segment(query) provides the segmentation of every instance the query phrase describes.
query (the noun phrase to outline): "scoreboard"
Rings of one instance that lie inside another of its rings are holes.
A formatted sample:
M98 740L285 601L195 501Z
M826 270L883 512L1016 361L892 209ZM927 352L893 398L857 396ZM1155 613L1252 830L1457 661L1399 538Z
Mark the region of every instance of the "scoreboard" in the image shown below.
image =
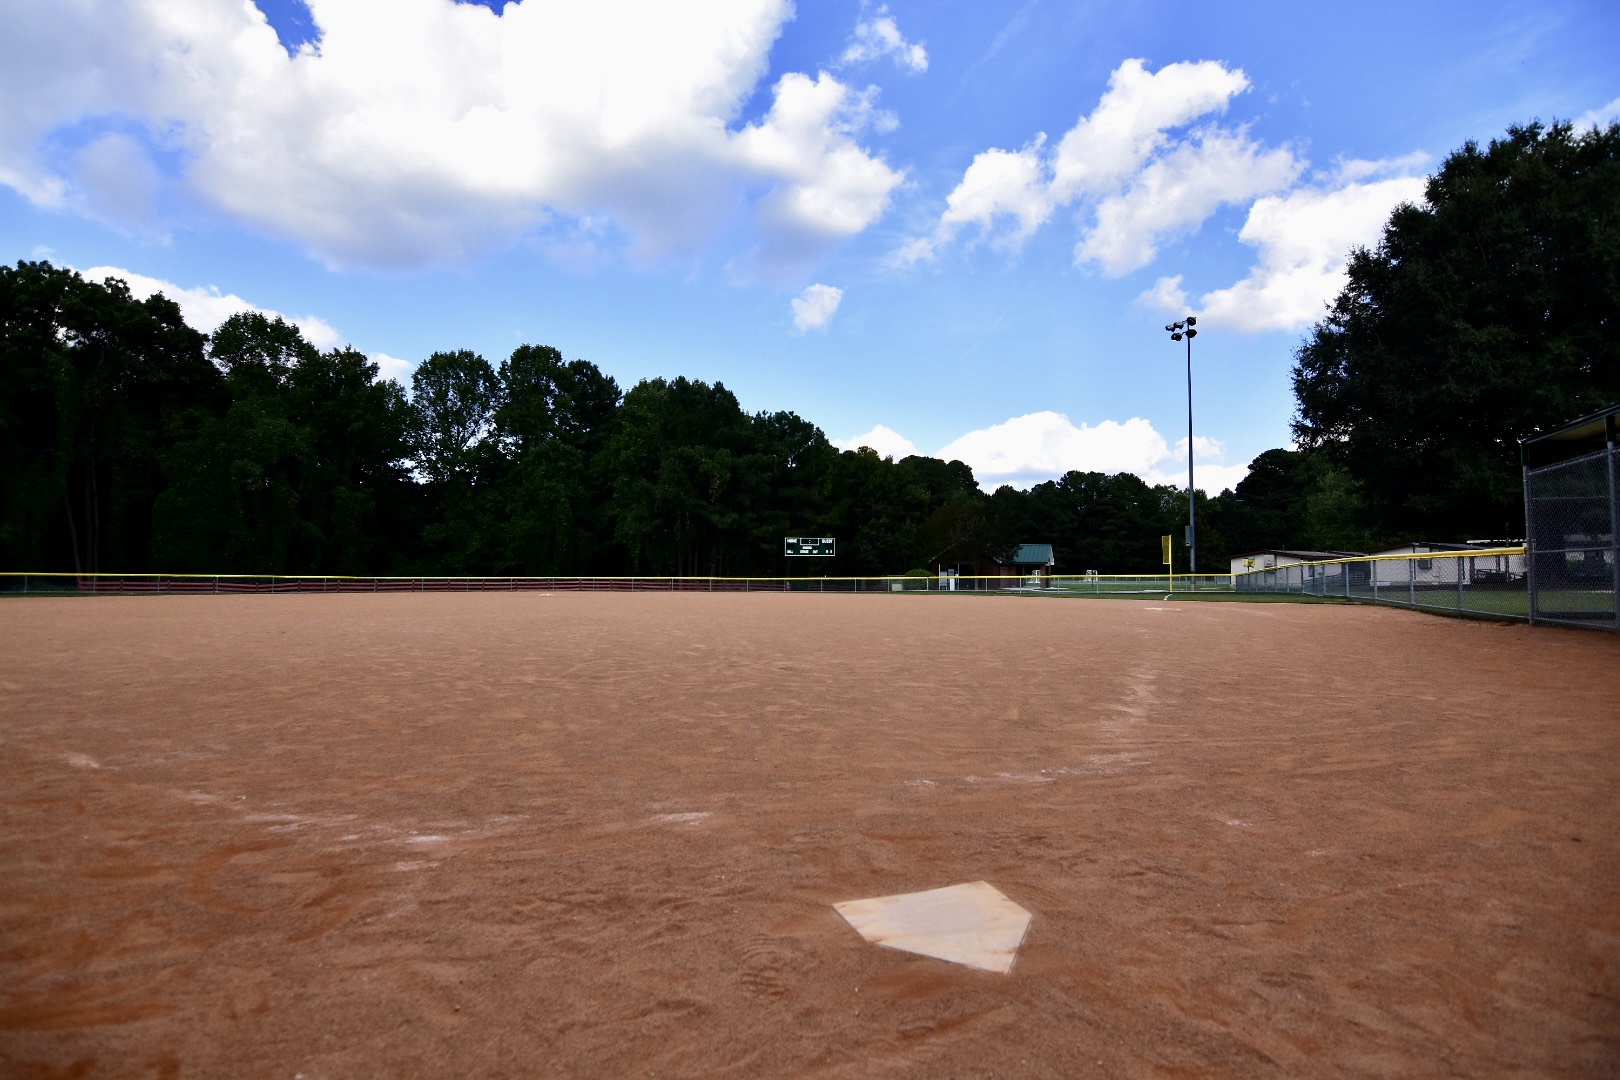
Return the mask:
M816 556L831 557L835 555L835 538L814 538L788 537L784 540L784 556Z

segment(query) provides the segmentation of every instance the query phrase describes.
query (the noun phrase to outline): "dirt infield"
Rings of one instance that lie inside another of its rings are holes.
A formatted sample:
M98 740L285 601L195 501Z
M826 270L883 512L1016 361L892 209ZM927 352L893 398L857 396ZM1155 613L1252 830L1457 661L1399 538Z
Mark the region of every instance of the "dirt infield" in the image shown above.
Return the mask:
M1620 1074L1620 647L1612 635L1474 623L1374 608L934 596L481 594L449 595L7 599L0 617L0 1076L430 1076L1592 1076ZM1035 914L1011 974L989 973L864 944L831 903L983 879Z

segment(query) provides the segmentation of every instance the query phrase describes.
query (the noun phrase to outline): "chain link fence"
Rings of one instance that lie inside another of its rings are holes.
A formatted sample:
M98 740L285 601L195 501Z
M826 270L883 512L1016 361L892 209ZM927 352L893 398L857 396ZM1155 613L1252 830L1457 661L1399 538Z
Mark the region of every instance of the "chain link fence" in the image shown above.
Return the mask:
M1600 451L1524 472L1527 521L1529 619L1533 623L1548 623L1618 630L1617 599L1620 595L1620 557L1617 553L1617 535L1620 531L1620 448Z
M15 595L92 595L567 591L636 592L812 592L875 593L928 592L1075 595L1097 596L1231 591L1229 575L1176 576L1158 575L1010 576L930 575L747 577L614 576L610 577L370 577L265 575L51 574L0 573L0 593Z
M1527 619L1531 616L1524 547L1510 547L1458 552L1435 552L1361 557L1289 564L1233 576L1234 590L1239 593L1278 593L1362 601L1449 613L1512 619Z
M795 592L886 593L910 592L1003 593L1094 596L1232 592L1230 575L1108 575L1048 576L920 574L872 576L716 577L636 576L590 577L347 577L343 576L0 573L0 593L12 595L83 595L556 591Z

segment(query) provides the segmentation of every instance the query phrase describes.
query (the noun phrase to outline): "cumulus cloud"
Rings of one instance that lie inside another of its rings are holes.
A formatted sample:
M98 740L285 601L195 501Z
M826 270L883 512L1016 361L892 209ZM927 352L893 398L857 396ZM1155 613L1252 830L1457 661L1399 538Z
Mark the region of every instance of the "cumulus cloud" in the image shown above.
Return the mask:
M1159 277L1152 287L1138 296L1137 302L1152 309L1166 313L1183 312L1187 308L1188 296L1182 287L1183 275Z
M1413 173L1427 160L1416 155L1385 162L1352 161L1343 163L1332 178L1282 194L1260 198L1252 206L1238 239L1257 249L1257 261L1246 277L1229 287L1204 293L1197 305L1198 313L1213 324L1248 332L1303 329L1323 317L1324 307L1345 285L1348 254L1356 246L1375 246L1393 208L1401 203L1422 201L1425 179ZM1188 306L1178 278L1161 279L1138 299L1167 314L1184 315Z
M897 65L906 70L916 73L926 71L928 64L926 49L921 43L908 42L901 33L895 20L888 12L887 7L880 5L874 14L858 21L849 43L839 61L845 65L869 62L887 56L892 57Z
M1223 205L1248 202L1255 196L1287 187L1297 177L1302 165L1285 149L1266 150L1241 135L1213 129L1203 132L1196 141L1184 142L1140 171L1127 190L1104 199L1097 208L1095 223L1076 247L1076 262L1095 262L1110 276L1119 276L1146 265L1156 257L1159 239L1193 229Z
M935 456L946 460L959 459L971 466L982 487L989 491L1003 484L1023 487L1057 478L1069 471L1130 472L1153 484L1185 485L1185 471L1176 480L1178 464L1186 461L1185 439L1173 449L1145 418L1132 418L1122 423L1108 419L1095 425L1075 425L1065 414L1042 410L962 435L939 450ZM1225 466L1214 463L1226 452L1221 442L1200 437L1194 441L1195 456L1212 460L1205 475L1197 478L1198 488L1215 493L1236 483L1247 472L1246 466Z
M932 235L911 239L890 257L890 265L906 265L929 258L965 230L997 247L1016 249L1059 209L1076 205L1082 212L1082 238L1075 251L1077 264L1093 263L1115 277L1151 262L1161 238L1194 228L1222 205L1242 202L1290 185L1303 166L1287 148L1264 148L1242 131L1207 124L1177 137L1171 133L1222 110L1250 85L1245 73L1214 61L1170 64L1153 73L1137 58L1117 67L1097 105L1053 145L1039 132L1019 151L992 148L976 155L948 199Z
M842 450L851 451L866 447L876 451L880 456L893 458L897 460L920 453L917 447L908 439L884 425L878 424L866 433L843 440L830 440L832 444Z
M258 312L270 318L279 318L298 327L307 341L322 351L346 344L341 333L324 320L314 315L290 316L252 303L233 293L222 293L215 285L184 287L168 281L133 272L114 266L97 266L79 272L85 280L99 282L111 277L123 280L135 298L142 300L160 292L178 305L187 324L198 331L211 334L230 316L243 312Z
M293 239L330 264L405 267L458 260L596 214L618 223L618 241L644 257L697 249L741 213L758 219L762 245L846 238L878 220L903 175L857 141L863 127L883 124L869 93L854 92L829 74L783 76L766 118L748 125L738 115L766 68L770 49L792 11L790 0L724 0L685 6L654 0L506 4L501 13L451 0L402 0L383 6L347 0L308 0L320 37L288 53L255 5L211 0L60 0L47 5L14 5L0 14L0 181L40 205L72 209L97 198L109 213L138 213L151 203L138 163L258 228ZM136 163L132 184L107 189L118 162ZM110 132L127 132L127 139L95 147Z
M1117 68L1096 107L1051 146L1043 133L1018 150L989 149L976 155L951 193L933 233L910 238L888 256L888 265L900 268L934 258L961 233L1014 251L1065 206L1078 209L1081 235L1074 248L1075 265L1092 265L1108 276L1122 276L1153 264L1164 241L1192 233L1222 206L1249 206L1239 240L1256 250L1256 263L1241 281L1203 294L1197 312L1240 332L1301 329L1320 317L1323 306L1343 287L1348 252L1355 246L1375 243L1392 207L1423 196L1423 154L1385 161L1342 161L1330 175L1305 178L1307 163L1287 147L1266 147L1243 130L1209 121L1250 85L1244 73L1213 61L1172 64L1151 73L1141 60L1128 60ZM1161 275L1137 302L1169 314L1183 315L1191 305L1183 277ZM1588 123L1620 108L1618 101L1581 119Z
M808 286L799 296L791 301L795 329L800 335L811 329L824 330L832 319L842 301L843 289L819 283Z
M1226 454L1225 444L1219 440L1198 436L1194 438L1194 483L1198 489L1212 495L1234 487L1249 473L1248 464L1229 465L1220 463ZM1151 468L1137 473L1150 485L1166 485L1184 490L1187 484L1187 439L1181 436L1167 457Z
M1594 127L1605 127L1610 124L1620 122L1620 96L1603 106L1589 111L1574 121L1573 125L1578 132Z
M410 387L410 378L417 365L415 362L401 359L379 351L370 353L368 358L379 366L378 380L383 381L395 381L406 387Z
M976 225L999 246L1016 247L1046 221L1054 206L1041 156L1046 137L1042 134L1018 152L992 149L976 155L957 187L949 194L936 237L946 240L964 226Z
M961 460L970 466L984 491L1006 484L1022 488L1061 477L1066 471L1132 473L1152 485L1186 486L1187 441L1184 437L1171 444L1146 419L1106 420L1094 425L1074 424L1065 414L1041 410L960 435L932 455L942 460ZM1220 440L1199 436L1194 439L1196 487L1212 495L1236 486L1248 473L1247 464L1225 465L1226 447ZM849 451L865 446L895 460L920 452L913 442L881 423L868 432L849 439L831 441L835 447Z
M1231 99L1250 87L1246 74L1214 61L1173 63L1150 73L1141 59L1128 59L1110 75L1109 85L1094 111L1081 119L1060 141L1053 167L1054 197L1066 202L1083 195L1093 195L1112 191L1138 171L1148 158L1170 141L1169 132L1211 113L1224 111Z
M856 93L824 72L814 78L791 72L777 81L773 106L763 122L746 127L732 139L735 158L755 172L776 177L780 182L761 203L761 217L766 229L785 241L839 240L857 234L880 218L903 175L861 149L854 137L865 129L886 124L886 115L876 109L873 92Z

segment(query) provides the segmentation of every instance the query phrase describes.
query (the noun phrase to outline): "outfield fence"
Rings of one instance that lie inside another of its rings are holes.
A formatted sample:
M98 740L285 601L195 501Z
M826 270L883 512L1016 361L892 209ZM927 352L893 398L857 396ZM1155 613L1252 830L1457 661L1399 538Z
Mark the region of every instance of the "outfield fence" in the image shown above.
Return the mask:
M940 592L963 593L1033 593L1104 596L1232 591L1228 575L1107 575L1010 577L957 575L805 576L783 577L581 576L377 577L286 575L219 575L0 573L0 592L15 595L101 595L565 591L640 592L824 592L863 593Z
M1234 575L1234 590L1239 593L1276 593L1338 598L1449 613L1522 620L1530 619L1530 601L1525 547L1506 547L1455 552L1435 552L1359 557L1296 563Z

